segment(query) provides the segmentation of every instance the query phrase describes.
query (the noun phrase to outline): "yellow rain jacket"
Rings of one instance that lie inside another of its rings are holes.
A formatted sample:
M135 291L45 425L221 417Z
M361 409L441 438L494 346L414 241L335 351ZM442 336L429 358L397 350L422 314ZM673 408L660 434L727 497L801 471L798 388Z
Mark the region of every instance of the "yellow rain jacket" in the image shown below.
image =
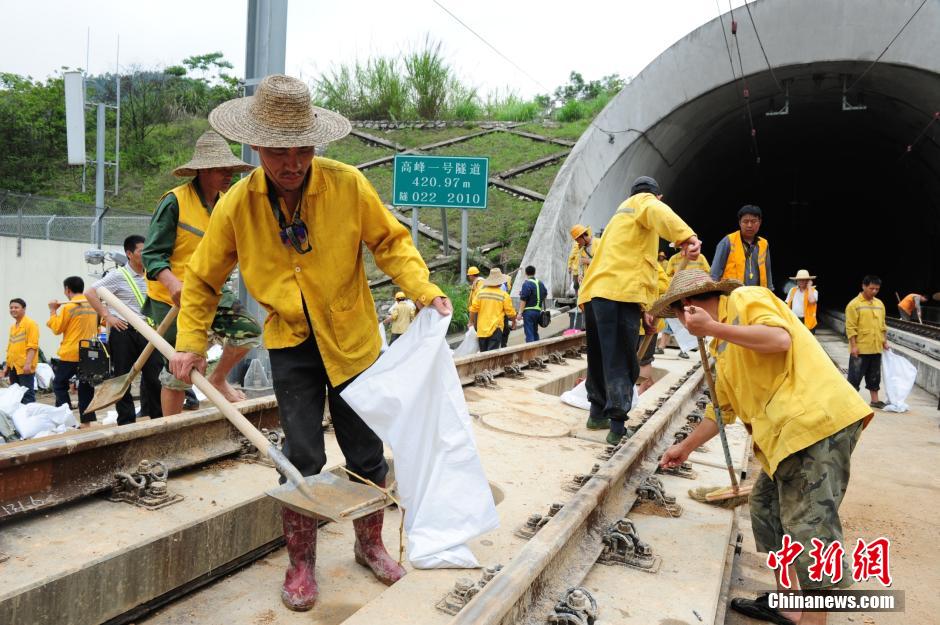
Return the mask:
M390 311L390 316L392 320L390 328L391 333L397 334L401 334L405 333L416 315L416 308L411 302L405 301L400 302L396 302L392 307Z
M483 285L484 280L481 278L477 278L471 286L470 291L468 297L468 309L473 302L476 296L479 292Z
M670 280L661 264L657 262L657 271L658 275L657 280L657 286L658 292L657 299L663 296L667 290L670 282ZM656 332L660 332L664 330L666 326L666 322L664 318L659 318L656 322ZM645 327L641 322L639 335L645 335Z
M237 263L248 290L268 312L264 327L264 344L269 350L297 346L311 335L304 311L305 302L330 382L336 386L361 372L377 359L382 342L376 328L378 321L364 266L363 243L372 253L378 267L413 300L427 306L435 297L445 297L442 291L429 281L429 270L411 241L409 232L393 218L367 179L355 167L318 157L313 162L301 201L301 217L306 224L311 252L302 255L279 240L280 229L269 202L264 171L259 167L233 186L214 207L205 235L187 266L178 325L177 350L202 354L206 352L208 331L215 314L221 287ZM281 210L288 215L282 199Z
M79 362L79 341L87 339L93 339L97 336L98 328L98 319L96 311L92 308L83 294L73 295L71 300L61 305L56 312L48 318L47 325L55 335L64 335L57 356L62 362Z
M855 337L857 346L860 354L879 354L883 352L883 346L886 339L885 307L881 300L876 297L868 302L861 293L848 304L845 311L845 325L847 338Z
M790 334L792 345L786 353L762 354L725 341L713 340L710 351L716 355L716 384L717 400L725 423L732 423L736 417L744 423L753 438L755 455L768 475L772 477L779 463L788 456L809 446L870 415L872 411L834 365L813 335L789 310L786 304L763 287L741 287L720 300L719 322L737 325L763 325L783 328ZM709 404L705 417L715 420L714 409Z
M579 246L577 241L572 241L572 245L567 262L567 268L572 277L577 278L579 283L583 280L584 274L586 270L582 261L586 260L590 263L599 245L600 241L600 237L594 237L589 226L586 231L592 238L592 243L583 248Z
M492 336L497 329L503 329L506 316L515 318L516 314L510 295L500 287L489 286L481 289L468 310L472 313L477 313L476 330L478 338L486 338Z
M657 298L658 241L661 236L677 245L695 235L694 231L665 204L649 193L644 192L632 196L622 203L604 230L603 241L597 248L591 264L585 274L579 293L578 304L582 305L597 297L622 302L638 303L646 311Z
M32 319L24 315L20 321L10 326L8 345L6 356L6 363L9 368L15 369L17 373L23 373L26 363L26 356L29 349L35 350L32 360L32 369L35 373L35 367L38 361L39 337L39 328L37 323Z
M711 269L707 258L702 254L700 254L697 260L687 262L685 269L699 269L707 273L710 273ZM678 269L683 257L682 257L681 253L675 253L669 260L666 269L666 273L669 278L673 277Z

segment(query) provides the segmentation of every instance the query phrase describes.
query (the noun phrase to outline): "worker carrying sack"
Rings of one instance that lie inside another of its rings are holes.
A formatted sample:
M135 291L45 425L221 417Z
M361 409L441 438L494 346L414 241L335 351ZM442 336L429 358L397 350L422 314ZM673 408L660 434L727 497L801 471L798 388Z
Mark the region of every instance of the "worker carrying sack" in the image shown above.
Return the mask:
M474 440L471 422L460 381L445 336L451 319L428 306L419 313L407 332L397 339L379 359L340 393L343 399L393 451L394 468L405 516L408 558L415 568L474 568L480 565L466 544L473 538L498 527L499 521L490 487L483 470Z

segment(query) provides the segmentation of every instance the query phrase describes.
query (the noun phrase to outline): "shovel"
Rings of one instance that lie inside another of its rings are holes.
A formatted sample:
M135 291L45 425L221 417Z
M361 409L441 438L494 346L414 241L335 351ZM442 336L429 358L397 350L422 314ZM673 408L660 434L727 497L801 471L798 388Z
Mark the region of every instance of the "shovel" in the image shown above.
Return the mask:
M229 422L261 452L271 460L277 470L290 482L266 493L298 513L334 521L352 520L365 516L385 507L391 502L387 496L377 497L375 490L363 484L339 477L329 472L305 478L280 450L257 429L198 371L193 370L191 375L194 385L201 390ZM97 291L100 298L116 310L169 360L176 352L172 346L106 288L100 287Z
M93 412L110 406L120 400L130 388L133 381L141 371L155 349L153 342L148 344L132 367L131 371L123 375L107 379L96 388L94 396L85 412ZM157 334L162 337L175 319L179 311L179 307L173 306L156 329Z
M656 335L656 333L646 333L641 343L637 353L637 358L641 359L649 347L650 343ZM689 262L688 257L683 257L680 262L677 271L686 269ZM639 384L646 380L642 376L637 379L637 384Z
M715 383L712 375L703 337L698 337L698 346L705 377L709 388L711 401L716 417L716 422L727 468L730 478L732 484L731 491L728 496L739 495L739 486L731 458L729 445L727 439L723 419L717 403L717 396ZM721 500L727 497L720 497Z

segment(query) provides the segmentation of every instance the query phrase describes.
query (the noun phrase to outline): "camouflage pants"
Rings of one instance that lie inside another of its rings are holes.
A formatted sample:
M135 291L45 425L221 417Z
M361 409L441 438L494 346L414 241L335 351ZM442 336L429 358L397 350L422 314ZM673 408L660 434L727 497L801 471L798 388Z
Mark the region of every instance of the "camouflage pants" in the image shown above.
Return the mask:
M252 349L261 345L262 330L257 321L241 308L241 304L233 298L224 298L217 310L210 329L209 338L210 342L220 343L224 346ZM155 325L159 325L171 308L168 304L147 298L143 308L144 314L151 318ZM160 375L160 382L166 388L173 390L187 390L190 386L176 379L165 366ZM175 345L177 326L175 321L164 334L164 338L170 343ZM214 370L214 363L210 363L207 374Z
M833 542L843 540L841 521L838 512L850 478L851 455L860 436L863 422L859 420L826 438L785 458L778 466L772 479L762 470L750 495L750 512L754 537L759 553L781 550L783 534L789 534L793 540L802 544L805 548L797 559L795 565L801 589L811 589L834 587L825 574L820 582L811 581L808 576L808 568L812 561L808 554L812 548L811 539L818 538L827 546ZM843 556L843 578L835 587L846 588L852 584L852 575L847 556ZM851 548L844 546L850 554Z

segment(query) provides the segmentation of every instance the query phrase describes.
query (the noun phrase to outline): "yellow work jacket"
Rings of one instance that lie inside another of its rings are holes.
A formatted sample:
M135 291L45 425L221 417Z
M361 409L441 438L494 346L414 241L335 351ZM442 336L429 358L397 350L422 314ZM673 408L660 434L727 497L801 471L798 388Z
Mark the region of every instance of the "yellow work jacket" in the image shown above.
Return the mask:
M772 477L779 463L788 456L809 446L870 415L872 411L832 362L813 335L788 309L785 303L764 287L741 287L721 299L719 307L719 322L740 326L761 325L784 328L791 337L791 349L782 353L762 354L716 338L711 345L711 352L716 355L716 384L717 400L725 423L732 423L736 416L744 423L753 438L755 455L768 475ZM710 405L705 413L708 418L715 420L714 410Z
M746 261L745 252L740 230L727 235L730 247L723 274L721 279L734 279L745 282ZM757 245L760 286L767 287L767 276L766 265L768 242L763 237L757 236Z
M657 262L657 291L658 289L657 299L663 296L667 290L670 282L670 280L661 264ZM656 331L660 332L664 330L666 326L666 322L664 318L659 318L656 322ZM641 322L640 329L640 336L645 335L645 327Z
M855 337L857 346L860 354L879 354L883 352L883 346L886 339L885 306L877 296L868 302L861 293L857 297L850 301L845 310L845 325L847 338Z
M37 323L32 319L24 315L20 322L10 325L6 362L8 368L15 369L17 373L23 373L26 363L27 350L34 350L32 361L32 369L35 373L35 368L38 361L39 337L39 328Z
M214 207L206 233L187 266L178 325L176 350L201 354L206 352L208 332L220 297L220 289L237 263L248 290L268 312L264 327L264 345L271 350L300 345L311 333L304 311L305 303L330 382L335 386L362 372L377 359L382 342L376 330L377 317L364 266L363 242L372 253L377 266L413 300L427 306L435 298L445 296L429 279L428 269L412 242L408 231L391 215L368 180L354 167L319 157L314 159L302 196L300 216L307 227L311 251L303 255L280 241L280 227L270 205L264 171L259 167L233 186ZM281 211L288 214L281 199Z
M396 302L392 307L390 311L390 316L392 320L390 330L394 334L401 334L405 333L416 315L416 308L411 302L405 301L400 302Z
M483 285L484 280L478 277L473 283L470 288L467 305L469 309L473 302L476 296L479 292Z
M513 307L510 295L500 287L484 286L479 292L470 307L469 312L477 314L476 325L476 330L478 338L486 338L492 336L497 329L503 328L506 316L515 317L516 313Z
M685 269L699 269L707 273L710 273L711 269L709 264L704 255L700 254L696 260L687 262ZM668 277L672 278L678 270L680 264L683 258L681 253L675 253L669 260L665 271Z
M56 356L63 362L79 362L79 341L89 339L93 339L97 336L98 326L98 319L96 311L92 308L83 294L73 295L71 300L61 305L55 313L51 315L47 322L47 326L57 335L63 335L63 339Z
M818 300L815 302L809 302L809 295L811 290L816 290L812 287L808 287L802 294L803 301L804 323L809 330L814 329L817 325L817 308ZM786 302L791 308L795 297L799 296L799 287L792 287L787 296Z
M163 199L171 192L175 195L179 208L179 220L177 225L174 249L169 261L171 272L180 280L184 279L186 266L203 237L209 223L210 213L203 204L191 181L175 188L164 194ZM167 288L160 281L147 279L147 296L173 306L173 300Z
M638 303L645 311L657 298L658 241L661 236L677 245L695 234L688 225L665 204L649 193L644 192L632 196L622 203L606 227L601 244L596 248L593 260L585 274L579 293L578 304L582 305L597 297L622 302Z
M598 246L599 242L599 237L592 236L591 244L584 247L579 246L577 241L573 240L567 263L567 267L570 274L580 282L583 278L586 270L583 261L587 260L589 265ZM587 233L591 235L591 229L587 227Z

